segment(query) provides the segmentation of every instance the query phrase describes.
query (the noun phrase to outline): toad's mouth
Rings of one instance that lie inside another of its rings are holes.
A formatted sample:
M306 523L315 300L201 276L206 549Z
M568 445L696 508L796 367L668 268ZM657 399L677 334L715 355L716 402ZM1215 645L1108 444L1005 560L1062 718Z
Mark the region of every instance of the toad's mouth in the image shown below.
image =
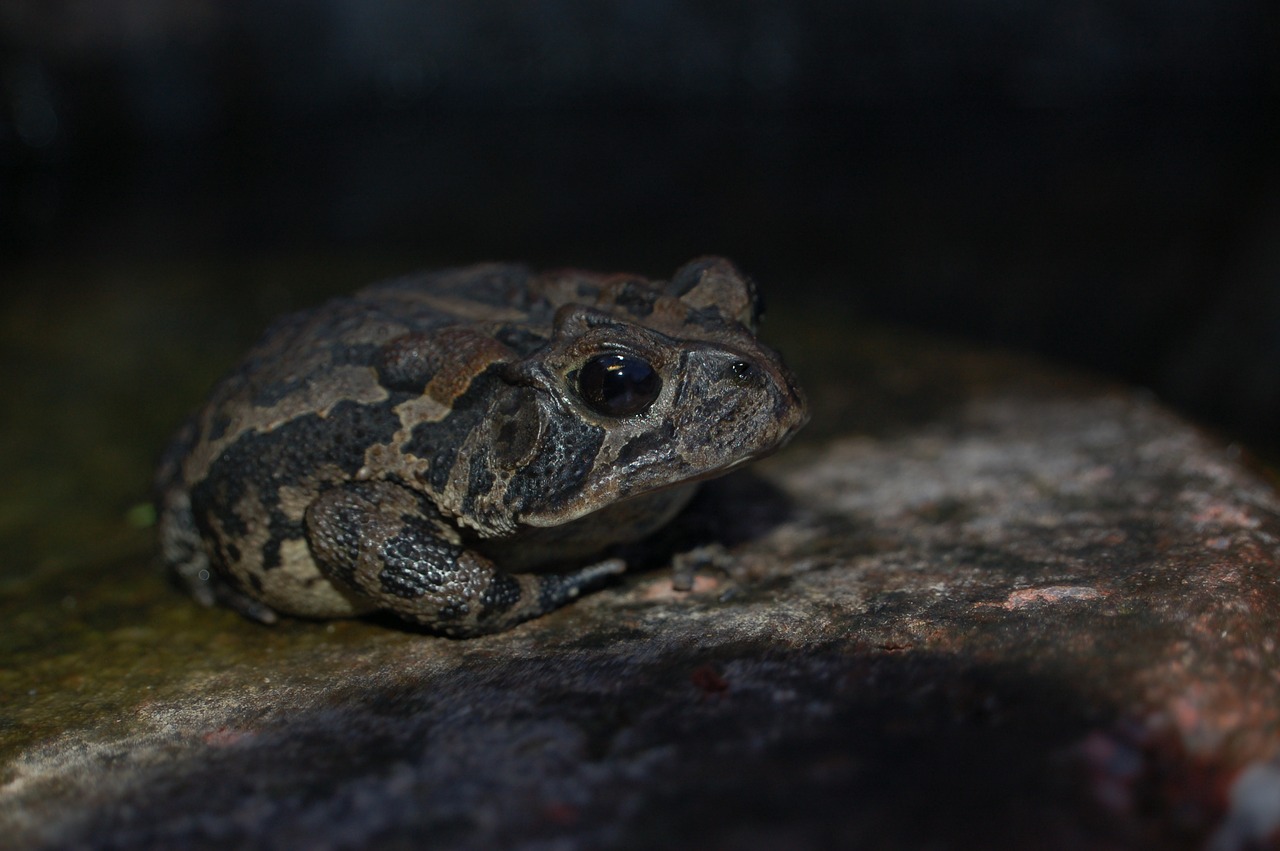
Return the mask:
M632 470L631 475L609 476L593 482L573 497L557 505L537 509L520 517L520 522L527 526L543 528L558 526L596 514L600 514L620 505L646 499L666 492L684 488L691 492L699 483L721 477L770 454L778 447L755 454L736 458L718 466L680 476L670 476L670 466L658 460L645 467L661 469L669 474L659 479L646 478L641 469Z

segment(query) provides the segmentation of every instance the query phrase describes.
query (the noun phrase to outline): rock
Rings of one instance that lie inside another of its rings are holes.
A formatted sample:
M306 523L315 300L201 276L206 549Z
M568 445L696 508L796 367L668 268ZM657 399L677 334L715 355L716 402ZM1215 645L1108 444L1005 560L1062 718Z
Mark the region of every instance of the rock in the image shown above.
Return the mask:
M140 559L124 559L122 591L76 611L85 647L27 647L23 660L42 660L39 695L6 690L7 763L0 772L0 843L26 848L291 847L779 847L976 848L1260 847L1277 839L1280 750L1280 502L1273 487L1246 466L1238 450L1202 433L1142 394L1016 357L904 334L820 325L795 330L796 365L816 406L812 428L796 445L750 471L709 485L672 532L638 559L652 566L555 614L501 635L459 642L365 621L254 626L226 612L199 610L163 585ZM673 589L670 553L698 546L712 557L686 592Z

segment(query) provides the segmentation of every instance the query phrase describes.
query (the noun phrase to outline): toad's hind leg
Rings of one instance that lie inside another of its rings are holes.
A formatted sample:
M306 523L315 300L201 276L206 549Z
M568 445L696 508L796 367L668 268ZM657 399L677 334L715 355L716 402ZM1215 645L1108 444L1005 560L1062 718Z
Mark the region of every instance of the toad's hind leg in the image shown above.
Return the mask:
M162 458L155 485L158 516L157 522L161 554L175 581L203 606L226 605L248 618L263 623L273 623L278 619L275 611L263 603L250 597L235 587L214 569L194 517L189 492L181 481L180 460L189 450L194 437L194 425L188 422Z
M498 570L490 560L462 546L456 533L439 516L429 502L404 488L388 482L353 482L319 494L305 512L305 529L318 568L332 583L401 618L451 636L462 637L497 632L560 607L586 591L593 590L626 567L619 559L610 559L568 574L508 574Z

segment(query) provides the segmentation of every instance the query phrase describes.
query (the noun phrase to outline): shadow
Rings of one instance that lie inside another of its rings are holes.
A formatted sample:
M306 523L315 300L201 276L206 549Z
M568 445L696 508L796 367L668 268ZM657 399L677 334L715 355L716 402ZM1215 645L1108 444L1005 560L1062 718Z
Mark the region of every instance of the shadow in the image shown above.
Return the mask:
M668 566L676 556L704 547L715 545L732 548L763 537L792 516L794 507L786 494L767 480L749 471L741 471L702 484L688 506L670 523L642 541L616 548L612 551L627 561L630 572L653 570Z
M1187 802L1167 794L1179 777L1201 769L1176 753L1130 752L1131 764L1116 776L1139 806L1103 808L1093 798L1097 770L1083 756L1082 742L1117 728L1116 710L1060 682L1013 665L981 663L945 654L884 652L837 640L810 647L789 647L772 640L738 639L693 646L684 641L622 641L607 647L543 648L531 657L502 659L478 642L425 666L420 660L367 680L338 682L318 700L276 693L266 705L247 700L238 718L212 711L137 747L88 747L54 789L31 789L76 814L47 833L57 844L87 848L351 846L516 847L552 842L574 847L775 848L780 847L935 848L968 849L1197 846L1208 832L1211 809L1189 818Z

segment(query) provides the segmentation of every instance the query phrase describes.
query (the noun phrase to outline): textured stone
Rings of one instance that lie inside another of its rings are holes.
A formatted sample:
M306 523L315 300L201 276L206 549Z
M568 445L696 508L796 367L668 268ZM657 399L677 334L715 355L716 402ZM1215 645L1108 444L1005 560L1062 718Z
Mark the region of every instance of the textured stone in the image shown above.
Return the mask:
M60 650L36 696L9 691L7 762L0 770L0 836L16 847L631 847L1250 848L1278 840L1280 757L1280 499L1234 450L1201 433L1147 397L1017 358L894 333L813 325L799 350L778 334L816 405L813 426L799 443L751 471L710 485L660 547L640 555L652 568L508 634L458 642L361 621L254 626L224 612L198 610L131 561L120 569L132 592L79 606L82 625L116 610L96 645ZM688 593L673 589L669 553L705 544L716 566L701 569ZM94 667L109 658L110 681Z

